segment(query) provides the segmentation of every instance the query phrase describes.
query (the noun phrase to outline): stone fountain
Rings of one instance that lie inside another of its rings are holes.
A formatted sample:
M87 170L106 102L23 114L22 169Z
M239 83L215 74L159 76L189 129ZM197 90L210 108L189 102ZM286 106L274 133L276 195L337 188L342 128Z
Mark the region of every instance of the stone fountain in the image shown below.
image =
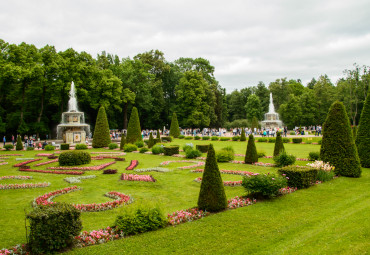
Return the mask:
M273 103L272 93L270 93L269 112L264 114L265 118L264 121L261 122L261 127L264 128L274 129L275 128L282 128L283 124L281 120L279 120L279 114L275 112L275 109Z
M77 104L77 100L75 92L75 86L73 82L71 84L69 103L68 101L68 112L62 112L62 118L61 123L57 127L57 138L62 139L64 143L73 144L82 143L86 143L86 137L90 132L90 125L86 124L84 114L83 112L78 111Z

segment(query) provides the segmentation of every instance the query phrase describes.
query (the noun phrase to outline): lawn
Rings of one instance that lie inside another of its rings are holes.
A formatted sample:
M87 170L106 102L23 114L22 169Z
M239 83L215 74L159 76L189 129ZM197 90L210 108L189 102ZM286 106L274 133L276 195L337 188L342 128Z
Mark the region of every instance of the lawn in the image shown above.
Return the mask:
M370 175L365 168L360 179L341 178L304 190L269 201L265 201L249 207L219 213L193 222L100 245L71 251L77 254L155 253L263 253L267 254L296 253L334 253L363 254L370 248L367 239L369 239ZM192 163L172 163L166 166L174 171L169 173L149 172L158 181L154 183L119 181L120 173L133 173L125 169L133 158L139 160L139 168L155 167L166 160L183 160L174 157L128 153L124 162L119 162L109 167L119 170L117 175L103 175L101 171L91 171L83 175L95 174L98 178L85 180L78 184L83 190L57 197L53 200L74 203L89 203L110 201L102 195L110 191L117 191L130 195L134 198L134 203L110 211L82 213L82 218L84 230L93 230L112 225L117 215L129 208L134 208L139 205L159 205L166 214L178 210L196 206L200 184L193 181L202 174L175 169L180 166L190 165ZM2 180L0 184L15 183L33 183L46 181L51 183L50 187L44 188L17 190L0 190L0 225L2 232L0 247L9 247L15 244L26 242L24 222L25 213L32 210L31 203L34 198L48 192L73 185L62 180L68 175L59 175L19 172L17 168L11 166L17 163L14 156L6 160L10 164L0 166L0 176L11 175L26 175L33 176L33 180ZM305 144L284 144L288 152L300 158L307 158L310 151L319 151L319 145ZM275 172L275 168L237 164L221 163L219 169L240 170L262 173ZM247 142L228 142L214 141L215 150L231 145L237 154L245 154ZM227 198L246 194L242 187L225 187ZM265 151L267 155L272 155L274 143L256 143L257 149ZM207 144L211 141L192 141L176 139L172 144L183 145L190 142L194 144ZM37 151L23 151L21 159L34 157ZM37 163L48 160L44 160L29 164L32 169L45 169L49 166L57 166L57 163L38 167L33 167ZM241 176L228 175L222 174L223 180L240 180ZM96 165L112 161L111 159L93 160L90 165ZM109 152L104 149L94 149L89 152ZM261 162L272 162L272 159L263 158ZM308 162L296 161L302 166ZM10 153L2 151L0 155ZM235 160L244 160L241 156Z

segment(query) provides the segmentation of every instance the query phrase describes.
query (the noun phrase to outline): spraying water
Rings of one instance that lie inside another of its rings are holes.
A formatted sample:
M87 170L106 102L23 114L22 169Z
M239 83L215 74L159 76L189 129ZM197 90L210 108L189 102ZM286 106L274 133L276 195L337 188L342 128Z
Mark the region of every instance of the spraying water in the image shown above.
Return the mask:
M276 113L274 107L272 95L272 93L270 93L270 97L269 112L267 113Z
M75 86L73 80L71 84L71 85L69 102L68 103L68 112L78 112L77 105L77 100L75 92Z

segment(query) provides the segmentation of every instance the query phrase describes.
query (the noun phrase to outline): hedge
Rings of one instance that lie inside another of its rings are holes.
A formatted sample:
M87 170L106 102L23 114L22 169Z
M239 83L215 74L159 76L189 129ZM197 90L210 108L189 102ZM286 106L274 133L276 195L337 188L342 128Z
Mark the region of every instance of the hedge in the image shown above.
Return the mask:
M164 155L169 156L171 156L175 154L179 154L179 146L167 146L163 148L164 150Z
M70 145L67 143L62 143L60 147L61 150L69 150Z
M203 153L207 153L208 152L209 144L205 145L196 145L196 149Z
M300 138L292 138L292 142L297 144L302 143L302 140L304 139Z
M61 166L73 166L78 165L87 164L91 162L91 157L89 153L84 151L68 151L60 154L58 159L60 167Z
M278 169L278 173L286 177L288 177L288 186L291 187L296 187L299 189L306 188L310 186L314 183L316 182L318 170L314 168L308 167L287 166L285 167Z

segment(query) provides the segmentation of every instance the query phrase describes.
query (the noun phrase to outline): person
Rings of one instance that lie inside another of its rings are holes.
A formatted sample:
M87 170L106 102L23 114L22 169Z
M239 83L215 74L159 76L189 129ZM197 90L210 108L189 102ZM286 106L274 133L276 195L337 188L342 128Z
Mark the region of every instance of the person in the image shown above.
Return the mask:
M15 144L15 138L13 134L12 136L12 141L13 147Z
M6 137L4 135L3 140L4 146L5 148L6 141Z

